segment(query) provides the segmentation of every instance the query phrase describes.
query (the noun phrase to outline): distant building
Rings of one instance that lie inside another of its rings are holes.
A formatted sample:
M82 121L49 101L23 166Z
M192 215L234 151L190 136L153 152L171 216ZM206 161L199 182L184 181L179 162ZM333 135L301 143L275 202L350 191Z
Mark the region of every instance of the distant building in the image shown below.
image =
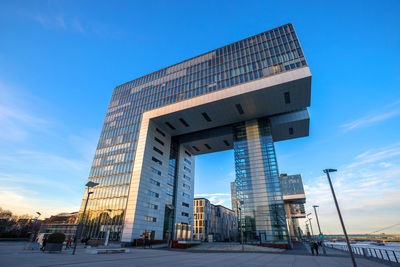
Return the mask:
M199 240L204 241L212 239L214 241L232 241L237 239L238 229L237 217L234 211L223 206L219 205L215 205L211 204L209 200L204 198L195 198L193 205L194 209L193 236L193 240Z
M77 220L78 212L74 212L72 213L62 213L52 216L48 218L43 221L39 231L39 239L43 239L42 238L56 232L59 233L64 233L66 237L66 239L70 237L74 238L77 228Z
M304 204L306 203L306 198L303 186L301 174L292 175L282 174L280 176L280 183L283 196L285 210L288 221L289 229L289 235L292 240L298 240L303 236L299 226L298 219L301 218L305 218L306 216Z
M230 183L231 191L231 201L232 209L235 213L237 216L238 218L237 211L237 199L236 186L236 182L232 182Z

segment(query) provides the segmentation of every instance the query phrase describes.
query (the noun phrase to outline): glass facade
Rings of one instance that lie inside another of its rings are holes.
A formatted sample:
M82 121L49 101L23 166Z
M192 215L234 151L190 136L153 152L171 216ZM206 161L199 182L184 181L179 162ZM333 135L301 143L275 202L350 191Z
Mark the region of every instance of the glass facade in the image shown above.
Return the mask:
M286 175L282 174L280 177L280 182L282 190L283 195L290 195L305 194L303 186L302 179L300 174L294 175Z
M90 172L88 180L100 184L94 188L87 209L87 214L84 219L83 237L89 236L94 239L103 238L111 225L110 240L119 240L121 235L135 153L140 125L143 112L166 105L233 86L306 66L307 64L292 24L288 24L217 49L118 86L114 89L106 115ZM82 213L87 192L85 192L80 211Z
M236 197L241 203L241 226L244 232L245 241L249 243L254 242L284 244L288 244L288 236L285 211L279 179L278 169L274 146L268 118L242 122L234 126L234 147L236 182Z

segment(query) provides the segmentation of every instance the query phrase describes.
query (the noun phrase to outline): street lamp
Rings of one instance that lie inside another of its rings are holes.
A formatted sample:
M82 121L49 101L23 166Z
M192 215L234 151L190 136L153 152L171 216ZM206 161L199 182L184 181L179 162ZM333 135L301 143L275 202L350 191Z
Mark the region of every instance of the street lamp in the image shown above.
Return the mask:
M322 239L322 234L320 226L318 217L317 213L316 208L320 206L316 205L313 205L314 210L316 217L318 227L319 231L320 238ZM327 255L326 252L325 245L324 247L324 242L322 242L322 246L323 252L325 256Z
M243 201L236 200L238 201L236 201L238 211L241 213L239 215L240 219L240 223L241 237L242 251L244 251L243 234L242 216L242 211L241 207L243 203ZM240 204L240 208L239 206Z
M311 220L313 218L308 218L309 215L311 215L311 213L309 213L306 215L308 220L310 224L312 237L312 240L314 240L314 236Z
M89 198L89 196L94 192L89 192L90 187L91 188L93 188L98 185L100 184L90 181L85 185L87 188L87 193L88 191L87 198L85 204L84 210L82 216L82 218L79 225L78 226L75 237L74 247L72 255L75 255L76 247L77 247L77 243L81 235L82 227L85 214Z
M344 224L341 214L340 210L336 197L333 187L330 177L329 173L331 172L335 172L338 170L334 169L324 169L323 172L326 173L327 177L331 190L334 200L338 214L340 221L345 237L348 246L348 250L354 267L357 267L355 260L350 244L347 234Z

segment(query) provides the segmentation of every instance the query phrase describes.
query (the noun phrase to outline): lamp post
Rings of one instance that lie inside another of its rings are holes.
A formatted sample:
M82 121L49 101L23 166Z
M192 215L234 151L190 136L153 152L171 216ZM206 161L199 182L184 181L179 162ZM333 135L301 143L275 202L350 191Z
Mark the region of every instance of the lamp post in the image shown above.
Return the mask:
M311 213L309 213L306 215L310 225L312 237L312 240L314 240L314 236L311 220L313 218L308 218L309 215L311 215Z
M310 236L310 233L307 221L305 222L306 232L306 236Z
M239 210L240 223L241 237L242 251L244 251L243 234L242 216L242 211L241 207L243 203L243 201L236 200L238 201L236 201L238 212ZM240 208L239 206L240 204Z
M89 196L94 192L89 192L90 188L93 188L99 184L91 181L90 181L85 185L87 188L87 193L88 191L87 198L85 203L84 212L83 210L82 218L79 225L78 226L74 240L75 240L74 245L73 251L72 255L75 255L76 247L77 247L77 243L81 235L83 222L87 206L89 198Z
M36 230L38 218L42 215L41 214L40 212L36 212L37 216L35 219L34 224L34 234L32 242L33 241L34 243L35 239L35 238L37 234L37 228Z
M322 234L320 226L318 217L317 213L316 208L320 206L317 205L313 205L314 210L316 218L319 231L320 238L322 239ZM322 246L323 252L325 256L327 255L326 252L325 245L324 247L324 243L322 240Z
M335 204L338 214L340 221L345 237L348 248L349 253L354 267L357 267L357 265L352 251L348 237L343 220L341 214L340 210L336 197L333 187L330 177L329 173L331 172L335 172L338 170L334 169L324 169L323 172L326 173L327 177L331 190Z
M37 221L41 214L40 212L36 212L37 216L33 219L33 223L31 220L30 223L30 230L31 230L29 239L24 249L28 249L30 247L32 249L34 249L34 246L36 238L35 238L37 234L37 230L36 229L37 225Z

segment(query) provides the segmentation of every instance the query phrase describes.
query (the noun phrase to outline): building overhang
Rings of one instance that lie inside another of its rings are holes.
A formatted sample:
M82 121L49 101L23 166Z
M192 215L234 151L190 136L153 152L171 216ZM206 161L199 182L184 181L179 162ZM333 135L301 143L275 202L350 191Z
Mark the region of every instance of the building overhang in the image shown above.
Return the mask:
M285 202L299 204L304 204L306 200L306 198L305 194L297 194L293 195L283 195L282 197L284 201Z
M239 122L270 116L272 134L274 141L279 141L307 136L309 132L309 116L306 108L310 106L311 84L311 74L308 67L301 68L245 83L175 103L145 112L142 119L151 120L161 126L173 136L179 136L186 135L185 140L194 155L231 149L233 141L232 133L220 129ZM285 93L289 95L290 101L285 100ZM190 134L197 135L190 138Z

